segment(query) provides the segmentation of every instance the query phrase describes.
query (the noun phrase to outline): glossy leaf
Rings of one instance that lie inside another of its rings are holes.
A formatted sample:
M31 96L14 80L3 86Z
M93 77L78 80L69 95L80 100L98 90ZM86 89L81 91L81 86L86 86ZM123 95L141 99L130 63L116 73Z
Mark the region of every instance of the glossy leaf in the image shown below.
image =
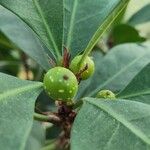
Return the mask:
M39 36L53 54L59 57L62 49L62 38L63 14L63 1L61 0L36 0L25 0L27 1L21 0L0 0L0 4L5 7L7 8L16 14L30 26Z
M124 43L132 43L136 42L137 43L144 42L146 39L145 38L140 36L137 30L133 27L129 25L125 24L120 24L116 26L115 26L112 31L111 34L111 40L113 41L113 45L116 45Z
M12 149L17 150L23 150L25 146L28 137L30 133L30 131L32 127L34 108L34 104L37 97L41 91L42 90L42 86L43 84L39 82L34 82L21 80L11 76L1 73L0 74L0 86L1 84L0 88L0 147L4 150L8 150Z
M98 64L96 67L95 73L91 79L90 84L86 86L81 96L94 96L99 90L104 89L108 89L114 92L117 92L125 88L134 77L135 75L141 71L141 69L145 67L150 61L150 55L149 46L140 45L134 44L123 44L125 45L120 45L113 48L110 51Z
M118 98L129 99L140 101L144 103L146 103L150 104L150 63L140 71L127 86L127 87L120 92L117 96Z
M148 22L150 21L150 4L149 4L145 6L137 12L129 19L128 23L132 25L136 25Z
M76 55L85 49L87 51L91 50L98 41L98 40L103 33L110 25L119 14L126 6L129 0L91 0L65 0L64 7L65 11L64 24L64 45L70 50L72 55L74 56Z
M149 128L150 120L150 105L144 104L139 102L122 100L118 100L114 101L101 99L85 98L85 102L75 120L74 125L72 130L71 145L71 150L92 150L90 149L97 150L150 150L150 132Z
M23 51L31 57L38 63L46 70L48 70L50 67L48 60L48 56L46 55L45 50L42 44L36 36L29 27L25 24L16 16L6 9L1 6L0 7L0 29L2 32L4 39L0 41L0 45L9 46L9 48L14 49L19 49ZM4 44L4 40L5 38L5 42Z

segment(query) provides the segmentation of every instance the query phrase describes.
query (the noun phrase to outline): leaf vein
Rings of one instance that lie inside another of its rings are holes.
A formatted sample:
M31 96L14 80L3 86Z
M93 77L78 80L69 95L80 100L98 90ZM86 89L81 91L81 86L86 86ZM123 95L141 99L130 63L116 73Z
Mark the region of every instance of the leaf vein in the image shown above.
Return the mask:
M0 95L0 101L6 98L6 97L13 96L17 94L21 93L25 91L30 90L34 88L41 87L43 84L39 82L39 83L34 84L25 86L23 87L19 87L8 91L1 94Z
M67 37L67 47L69 50L71 43L72 37L74 25L74 22L76 13L78 0L74 0L73 8L70 21L69 31Z
M43 22L44 27L45 27L48 37L49 42L52 42L54 49L58 58L60 57L59 49L58 48L52 33L50 27L49 27L47 22L45 18L42 10L38 2L36 1L38 0L32 0L37 10L37 11L41 18Z
M118 130L120 126L119 122L118 124L114 130L112 134L106 144L104 148L104 150L106 149L111 142L113 138Z
M140 139L145 143L149 145L150 145L150 139L146 136L145 135L141 130L136 127L131 123L120 115L116 113L112 110L106 106L105 106L102 104L100 104L100 106L93 103L88 100L87 101L87 102L99 108L104 111L109 115L115 119L119 122L126 128L129 130Z

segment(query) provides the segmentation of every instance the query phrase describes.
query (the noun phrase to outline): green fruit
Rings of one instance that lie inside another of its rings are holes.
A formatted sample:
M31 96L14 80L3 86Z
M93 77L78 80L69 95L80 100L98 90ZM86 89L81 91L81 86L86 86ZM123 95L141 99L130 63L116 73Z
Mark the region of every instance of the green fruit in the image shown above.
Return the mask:
M75 74L77 74L86 67L86 64L88 68L86 68L88 69L84 71L81 75L82 80L84 80L88 78L93 75L95 68L95 66L93 60L92 61L91 57L86 57L85 61L80 65L82 66L79 66L79 63L82 57L82 55L78 55L80 56L76 56L72 61L70 65L70 70Z
M108 90L103 90L99 91L96 97L96 98L100 98L111 99L116 99L115 95L112 91Z
M54 100L67 101L71 101L74 96L76 95L78 88L78 82L75 75L69 70L63 67L54 67L47 72L44 77L44 88L50 97L54 99Z

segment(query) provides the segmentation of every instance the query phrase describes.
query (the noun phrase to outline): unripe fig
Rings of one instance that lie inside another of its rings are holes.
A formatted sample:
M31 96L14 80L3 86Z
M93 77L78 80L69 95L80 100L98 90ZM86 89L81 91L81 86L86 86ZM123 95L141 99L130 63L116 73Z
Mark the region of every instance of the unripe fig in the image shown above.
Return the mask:
M50 97L55 100L64 101L71 101L74 96L76 95L78 88L78 82L75 75L68 69L67 69L63 67L55 67L51 69L45 74L43 84L44 82L44 88Z
M92 61L91 57L88 56L88 58L87 56L85 60L81 65L80 67L79 63L82 57L82 55L78 55L80 56L77 56L72 60L70 65L70 69L74 74L78 74L82 69L83 71L87 64L87 68L83 73L82 71L81 78L83 80L84 80L88 78L93 75L95 68L95 66L93 60Z
M112 99L116 99L115 95L112 91L108 90L103 90L99 91L96 97L97 98L101 98Z

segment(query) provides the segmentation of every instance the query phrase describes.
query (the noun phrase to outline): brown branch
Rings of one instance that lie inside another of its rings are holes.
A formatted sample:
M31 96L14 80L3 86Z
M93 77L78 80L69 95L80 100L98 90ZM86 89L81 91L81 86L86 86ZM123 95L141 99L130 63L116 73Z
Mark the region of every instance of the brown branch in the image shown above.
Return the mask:
M25 71L26 75L26 79L29 80L30 79L29 76L29 67L27 61L28 57L27 56L24 52L21 52L21 57Z

